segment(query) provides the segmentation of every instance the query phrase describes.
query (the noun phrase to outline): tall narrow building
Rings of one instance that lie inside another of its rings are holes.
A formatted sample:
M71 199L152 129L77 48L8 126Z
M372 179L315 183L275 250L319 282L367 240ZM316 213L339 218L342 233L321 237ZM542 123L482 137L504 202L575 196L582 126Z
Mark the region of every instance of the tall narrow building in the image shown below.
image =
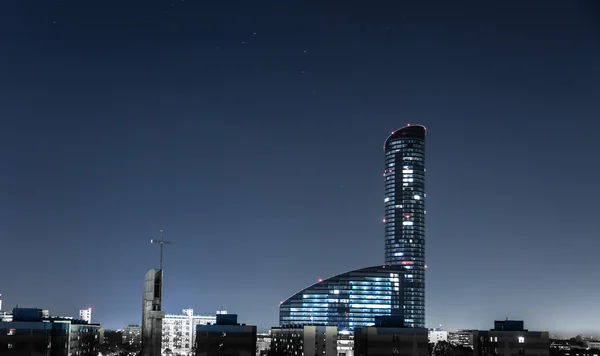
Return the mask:
M385 182L385 195L384 199L385 209L384 225L385 229L385 264L403 265L406 270L404 282L404 321L406 326L413 327L425 327L425 175L425 142L426 130L424 126L416 125L410 125L393 132L384 143L385 161L385 169L383 174Z
M162 321L165 315L161 308L162 300L162 269L152 269L146 275L144 283L142 318L142 333L141 356L161 356L162 348Z

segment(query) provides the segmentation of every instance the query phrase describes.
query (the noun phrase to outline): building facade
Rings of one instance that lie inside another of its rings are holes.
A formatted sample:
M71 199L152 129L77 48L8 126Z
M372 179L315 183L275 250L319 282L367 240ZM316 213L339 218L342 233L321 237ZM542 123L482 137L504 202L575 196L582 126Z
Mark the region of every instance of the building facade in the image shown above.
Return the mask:
M473 331L473 356L500 356L531 355L542 356L549 355L550 345L549 336L549 332L531 331L524 329L523 321L506 320L504 321L496 321L494 329L487 331Z
M271 329L272 341L271 348L277 354L289 356L338 356L338 331L336 326L310 326L292 325L284 327L276 327Z
M80 319L53 317L49 318L43 317L41 309L15 308L13 312L13 322L0 322L0 355L5 356L96 356L100 342L100 326L96 324L90 324Z
M447 342L448 340L448 331L440 330L442 329L429 329L428 334L428 338L429 342L435 344L438 342L443 341Z
M163 355L169 354L174 355L188 356L192 354L195 341L196 325L216 324L216 316L211 316L193 315L193 309L184 309L181 314L166 314L162 321L162 345Z
M136 347L141 347L142 332L142 328L138 325L131 324L127 326L122 330L122 344L135 348Z
M339 331L338 334L337 348L338 356L354 356L354 334L348 331Z
M89 323L91 323L91 317L92 309L90 308L86 309L84 309L79 311L79 319L83 320Z
M403 265L407 270L404 287L404 321L406 326L424 328L425 324L425 204L426 197L425 190L425 138L426 130L424 126L415 125L402 128L392 133L386 140L384 145L385 159L384 179L385 185L385 194L384 198L385 214L383 221L385 233L385 263Z
M142 324L141 356L161 356L162 344L162 321L164 317L164 313L162 310L162 280L163 274L161 269L156 270L152 269L145 275L143 294Z
M375 317L385 315L401 316L403 314L402 291L403 275L405 271L404 266L398 265L384 265L364 268L344 273L318 282L298 292L280 304L280 326L293 325L314 325L337 326L340 331L351 331L356 327L374 325Z
M123 335L123 331L117 330L105 330L104 333L104 338L103 342L105 345L112 346L121 346L123 343L124 339Z
M354 338L354 352L355 356L381 356L385 355L412 356L428 356L428 331L424 328L408 328L404 327L402 318L386 317L378 318L375 326L363 327L355 329Z
M458 331L448 333L448 342L452 344L452 345L473 348L473 333L478 330L456 330Z
M257 349L256 356L266 356L271 347L272 339L271 333L257 333Z
M216 324L210 325L196 325L196 331L195 356L255 356L257 351L257 331L256 326L241 325L237 323L237 315L233 314L218 314Z

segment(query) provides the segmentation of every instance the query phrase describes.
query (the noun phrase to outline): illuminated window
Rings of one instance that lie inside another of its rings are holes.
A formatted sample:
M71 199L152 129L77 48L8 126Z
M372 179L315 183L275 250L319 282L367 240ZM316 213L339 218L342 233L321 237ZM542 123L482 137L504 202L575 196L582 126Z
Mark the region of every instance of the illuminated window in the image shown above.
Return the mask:
M521 343L525 343L525 338L521 336L518 337L518 342Z
M15 335L16 333L16 329L9 329L7 333L7 335Z

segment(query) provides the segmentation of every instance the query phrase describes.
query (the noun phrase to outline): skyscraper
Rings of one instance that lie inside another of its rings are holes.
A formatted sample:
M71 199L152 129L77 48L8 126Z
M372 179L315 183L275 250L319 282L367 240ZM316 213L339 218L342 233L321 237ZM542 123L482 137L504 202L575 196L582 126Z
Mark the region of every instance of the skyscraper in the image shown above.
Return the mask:
M386 140L384 145L385 159L385 169L383 174L385 182L385 195L384 199L385 209L384 225L385 229L385 263L403 265L406 270L404 282L404 319L406 326L415 327L425 327L425 175L425 142L426 130L424 126L416 125L409 125L392 133Z

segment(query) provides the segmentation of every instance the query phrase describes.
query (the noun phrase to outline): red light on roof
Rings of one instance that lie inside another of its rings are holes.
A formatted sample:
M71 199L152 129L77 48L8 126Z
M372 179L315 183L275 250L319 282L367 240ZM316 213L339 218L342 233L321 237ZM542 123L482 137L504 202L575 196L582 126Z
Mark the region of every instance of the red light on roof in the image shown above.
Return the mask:
M280 304L283 304L283 301L280 301Z
M385 223L386 221L385 217L383 220L382 218L382 222Z
M423 267L426 269L429 267L426 265Z
M319 277L318 282L322 282L324 280L320 278Z

